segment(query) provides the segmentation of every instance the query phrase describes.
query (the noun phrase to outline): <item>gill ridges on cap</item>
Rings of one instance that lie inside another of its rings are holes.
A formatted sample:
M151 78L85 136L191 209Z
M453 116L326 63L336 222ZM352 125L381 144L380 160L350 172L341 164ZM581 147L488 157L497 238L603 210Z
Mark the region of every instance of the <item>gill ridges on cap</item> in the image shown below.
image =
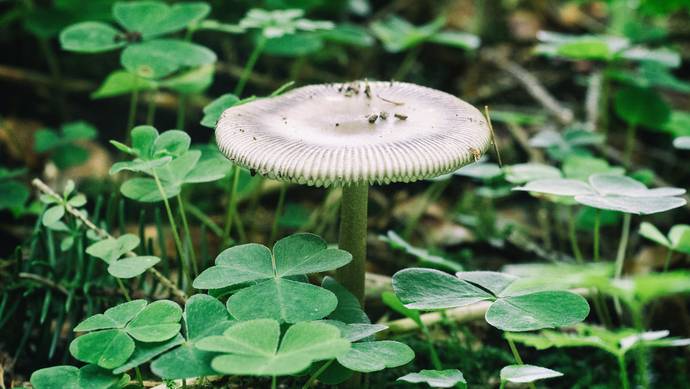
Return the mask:
M216 138L219 148L228 158L241 166L273 179L317 186L346 186L358 184L385 184L395 182L409 182L433 177L451 172L472 162L489 148L491 136L486 120L478 109L456 97L444 92L409 83L373 81L356 81L342 84L323 84L301 87L279 96L261 99L227 109L222 115L216 127Z

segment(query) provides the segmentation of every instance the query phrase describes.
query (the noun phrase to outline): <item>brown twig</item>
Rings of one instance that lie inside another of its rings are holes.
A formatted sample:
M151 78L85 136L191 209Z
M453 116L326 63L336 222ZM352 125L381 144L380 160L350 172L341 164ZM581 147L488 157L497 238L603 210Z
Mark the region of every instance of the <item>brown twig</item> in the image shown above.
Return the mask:
M66 211L82 222L88 228L96 233L100 238L107 239L116 239L109 232L104 229L97 226L81 212L66 202L64 205ZM184 302L186 303L187 295L181 290L169 279L153 267L147 269L161 284L170 290L172 294L176 296ZM31 182L39 191L56 199L62 202L62 197L38 178L36 178ZM132 257L137 255L133 252L129 251L125 255Z

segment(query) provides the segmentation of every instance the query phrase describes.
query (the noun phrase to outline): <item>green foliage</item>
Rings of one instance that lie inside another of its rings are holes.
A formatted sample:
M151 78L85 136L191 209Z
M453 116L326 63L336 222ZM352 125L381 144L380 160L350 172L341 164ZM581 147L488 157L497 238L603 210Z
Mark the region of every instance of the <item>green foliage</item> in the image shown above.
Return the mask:
M239 23L239 27L244 30L252 29L256 29L260 30L262 35L267 38L278 38L286 35L290 35L294 34L298 31L309 31L326 30L334 28L334 24L329 21L315 21L304 18L304 11L300 9L294 9L278 10L270 11L256 8L248 11L244 17Z
M609 62L620 60L637 61L651 61L667 67L679 67L681 59L677 52L667 49L651 49L641 46L633 45L629 39L617 36L595 35L570 35L546 31L542 31L537 35L541 43L536 47L535 53L549 57L557 57L572 60L587 60Z
M690 225L676 225L671 228L667 236L666 236L655 226L648 222L643 222L640 226L640 235L668 248L671 250L687 254L690 254Z
M51 159L59 169L64 169L82 164L88 160L89 154L88 150L77 143L82 141L95 139L98 131L88 123L79 121L65 124L61 127L59 132L51 129L44 129L38 130L35 134L34 150L40 153L50 152Z
M503 169L506 181L513 184L523 184L537 179L554 178L560 178L562 175L559 169L551 166L539 163L525 163L521 164L518 164L506 166Z
M213 369L223 374L240 375L275 376L295 374L304 370L316 361L336 358L348 351L351 342L341 337L339 330L334 326L317 322L303 322L292 325L285 332L279 345L281 331L279 322L271 319L258 319L238 323L225 330L222 336L210 336L202 339L195 345L198 349L222 354L213 358L211 365Z
M652 89L635 87L625 87L616 93L614 101L614 107L617 114L631 126L642 126L654 128L658 128L669 119L671 112L669 107L661 96Z
M130 234L125 234L116 239L110 238L105 239L92 244L86 249L86 253L93 256L101 259L108 264L108 272L113 276L119 278L132 278L140 275L150 268L156 265L161 259L154 256L129 256L121 258L127 253L135 249L139 245L140 240L137 236Z
M213 297L201 294L193 295L187 302L183 316L185 328L185 340L180 346L162 355L151 364L152 371L157 375L165 379L179 379L208 376L217 374L210 366L211 361L216 354L201 349L196 347L197 342L206 337L222 335L224 331L235 323L222 303Z
M632 329L609 330L603 327L584 324L577 324L574 332L561 332L550 330L545 330L535 334L509 333L505 336L515 341L542 350L554 347L558 348L579 347L595 347L621 358L630 351L641 346L648 347L681 347L690 344L690 339L667 338L669 334L667 330L639 333Z
M179 335L182 311L176 303L164 300L160 300L149 304L144 300L134 300L106 310L104 314L98 314L90 317L80 323L74 328L74 332L89 332L72 341L69 348L71 354L77 359L84 362L95 364L106 369L114 369L125 364L135 351L136 345L135 341L147 343L166 341Z
M239 103L240 99L236 96L230 93L220 96L204 107L203 110L204 115L201 121L201 125L214 129L222 113L227 109Z
M461 371L454 369L447 369L445 370L422 370L416 373L410 373L397 379L399 381L403 381L413 383L425 383L431 387L446 388L459 386L461 388L465 388L467 383Z
M150 126L138 126L131 131L132 147L114 141L110 142L121 151L134 157L132 161L117 162L110 169L111 174L127 171L142 173L150 177L140 177L132 178L124 182L120 189L123 195L131 199L143 202L156 202L178 195L184 185L216 181L224 177L229 173L231 166L227 159L217 157L219 153L207 148L199 150L190 150L191 139L185 132L177 130L170 130L159 134L157 130Z
M550 369L537 366L521 364L523 365L510 365L501 369L500 374L500 378L502 382L521 383L529 383L545 379L563 376L563 374L559 372Z
M567 128L563 133L550 130L545 130L538 133L528 141L531 147L542 148L547 150L549 156L557 160L563 160L572 155L592 155L587 147L603 144L605 139L602 134L585 130L577 127Z
M451 271L461 271L462 267L460 264L437 255L433 255L427 250L413 246L392 230L387 232L387 236L381 236L378 238L389 244L392 248L404 251L406 253L418 259L421 264Z
M30 380L33 387L37 389L69 388L72 389L117 389L125 387L129 381L129 377L124 374L113 374L109 371L94 365L87 365L80 368L66 365L62 365L38 370L33 373Z
M589 313L589 306L584 298L571 292L561 291L513 292L508 287L516 278L498 273L484 272L459 273L458 278L439 271L428 269L406 269L395 274L393 278L393 287L396 294L408 309L441 309L465 306L481 301L492 301L485 318L488 323L501 330L519 332L570 325L584 320Z
M631 178L615 174L594 174L589 177L588 183L572 179L540 179L526 183L526 185L512 189L551 196L564 196L573 197L577 203L595 208L634 214L650 214L662 212L683 206L686 202L684 198L678 197L685 193L685 189L668 187L649 189L642 183Z
M394 15L391 15L383 19L373 22L370 26L373 33L383 44L386 51L394 53L405 51L417 46L425 42L430 42L463 49L468 50L473 50L479 47L480 41L477 36L467 33L451 30L441 31L445 24L445 18L438 18L427 24L420 26L415 26L404 19Z
M24 170L10 170L0 166L0 211L7 209L11 211L16 215L21 214L28 199L30 194L28 188L18 180L16 178L24 174Z
M194 68L214 63L217 59L215 53L205 47L188 42L170 39L156 39L127 47L123 52L121 58L121 64L127 71L140 77L151 79L161 79L183 68Z
M328 249L325 241L313 234L296 234L279 240L274 246L273 253L267 247L257 244L248 244L232 247L224 251L216 258L215 265L202 272L194 281L194 287L198 289L216 289L250 283L254 284L241 289L230 297L227 303L228 309L235 318L242 320L261 318L270 318L284 322L293 323L324 318L336 308L337 300L333 293L325 289L300 281L305 274L327 271L346 265L353 257L343 250Z

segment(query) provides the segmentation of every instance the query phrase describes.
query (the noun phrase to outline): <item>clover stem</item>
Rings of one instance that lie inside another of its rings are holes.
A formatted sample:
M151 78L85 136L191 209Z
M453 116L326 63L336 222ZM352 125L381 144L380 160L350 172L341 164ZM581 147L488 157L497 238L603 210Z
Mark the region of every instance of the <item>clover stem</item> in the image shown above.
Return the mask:
M135 370L136 378L141 388L145 388L141 371L139 367L135 367Z
M511 350L511 352L517 364L522 365L524 365L524 362L520 355L516 346L512 339L508 336L504 336L506 339ZM533 383L529 383L529 387L532 389L536 389L535 385Z
M617 356L617 357L619 368L619 372L622 389L629 389L630 386L628 378L627 371L624 354Z
M647 348L644 342L641 342L639 347L635 351L637 370L637 376L643 389L649 389L648 361L648 357ZM643 307L639 306L633 306L631 309L631 314L634 326L638 333L643 333L645 329L643 322L642 313Z
M256 63L264 48L266 42L266 38L262 33L259 38L244 67L239 80L233 92L236 96L240 97L245 87L247 81Z
M158 91L154 90L149 94L149 98L147 111L146 122L149 126L154 124L156 109L156 100L157 92Z
M191 284L191 280L183 245L182 245L177 226L165 191L157 174L153 170L153 175L155 182L163 200L166 211L172 231L173 237L179 257L181 268L183 274Z
M124 284L120 278L116 277L115 278L122 293L126 300L127 302L131 301L131 298Z
M667 271L671 261L673 252L670 248L668 248L664 263L664 266L662 272L664 272L665 273Z
M228 195L228 203L227 208L226 219L223 231L222 240L223 244L225 244L229 241L231 232L232 230L233 218L236 211L236 202L238 184L239 184L240 169L239 165L234 165L232 173L232 178L230 188Z
M276 376L272 376L271 387L271 389L276 389L277 387L277 378Z
M187 217L185 209L184 201L179 192L176 197L177 199L179 211L183 223L183 227L187 242L192 263L192 270L195 276L198 275L198 271L195 251Z
M624 213L621 237L617 253L615 265L615 272L614 276L616 279L621 278L621 274L622 275L627 246L630 230L631 218L631 214L627 213ZM617 299L614 300L617 313L621 313L620 301Z
M129 139L129 131L134 127L135 123L136 115L138 100L138 84L139 78L135 74L134 79L133 90L131 93L130 105L129 109L127 129L127 136Z
M272 244L274 243L277 235L279 222L280 218L283 213L286 193L287 184L281 183L278 201L276 208L273 222L271 230L269 242Z
M575 215L571 208L569 211L568 224L568 230L570 243L572 248L573 254L575 256L576 260L579 264L583 263L583 257L578 244L576 227L575 222Z
M331 359L325 363L317 370L311 375L307 381L302 387L302 389L307 389L313 385L313 384L318 378L335 360L336 359Z
M600 257L600 236L601 216L601 212L599 209L595 209L595 214L593 234L593 257L594 261L599 261Z
M426 339L427 344L429 348L430 356L434 369L439 370L443 369L442 363L435 348L431 335L428 328L424 322L420 320L420 328L422 332Z
M185 117L187 104L187 98L188 98L187 94L181 93L178 99L178 108L176 122L176 128L180 130L184 130L185 121Z
M336 273L336 279L355 296L363 307L364 303L365 273L367 226L368 184L362 183L343 187L342 193L339 248L349 252L352 256L352 261L347 265L338 269Z
M633 123L630 123L627 129L625 149L624 152L624 162L629 165L632 161L632 157L634 150L635 146L636 134L636 130L637 126Z

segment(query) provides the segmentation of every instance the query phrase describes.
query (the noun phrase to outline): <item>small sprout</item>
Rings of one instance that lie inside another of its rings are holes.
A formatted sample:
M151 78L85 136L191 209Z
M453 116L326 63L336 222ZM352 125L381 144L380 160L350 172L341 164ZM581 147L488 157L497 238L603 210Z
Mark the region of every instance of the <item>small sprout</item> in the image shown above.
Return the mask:
M407 115L399 113L395 113L394 116L396 118L400 120L405 120L409 117Z
M375 123L379 117L379 115L377 114L372 114L367 116L368 122L371 124Z

